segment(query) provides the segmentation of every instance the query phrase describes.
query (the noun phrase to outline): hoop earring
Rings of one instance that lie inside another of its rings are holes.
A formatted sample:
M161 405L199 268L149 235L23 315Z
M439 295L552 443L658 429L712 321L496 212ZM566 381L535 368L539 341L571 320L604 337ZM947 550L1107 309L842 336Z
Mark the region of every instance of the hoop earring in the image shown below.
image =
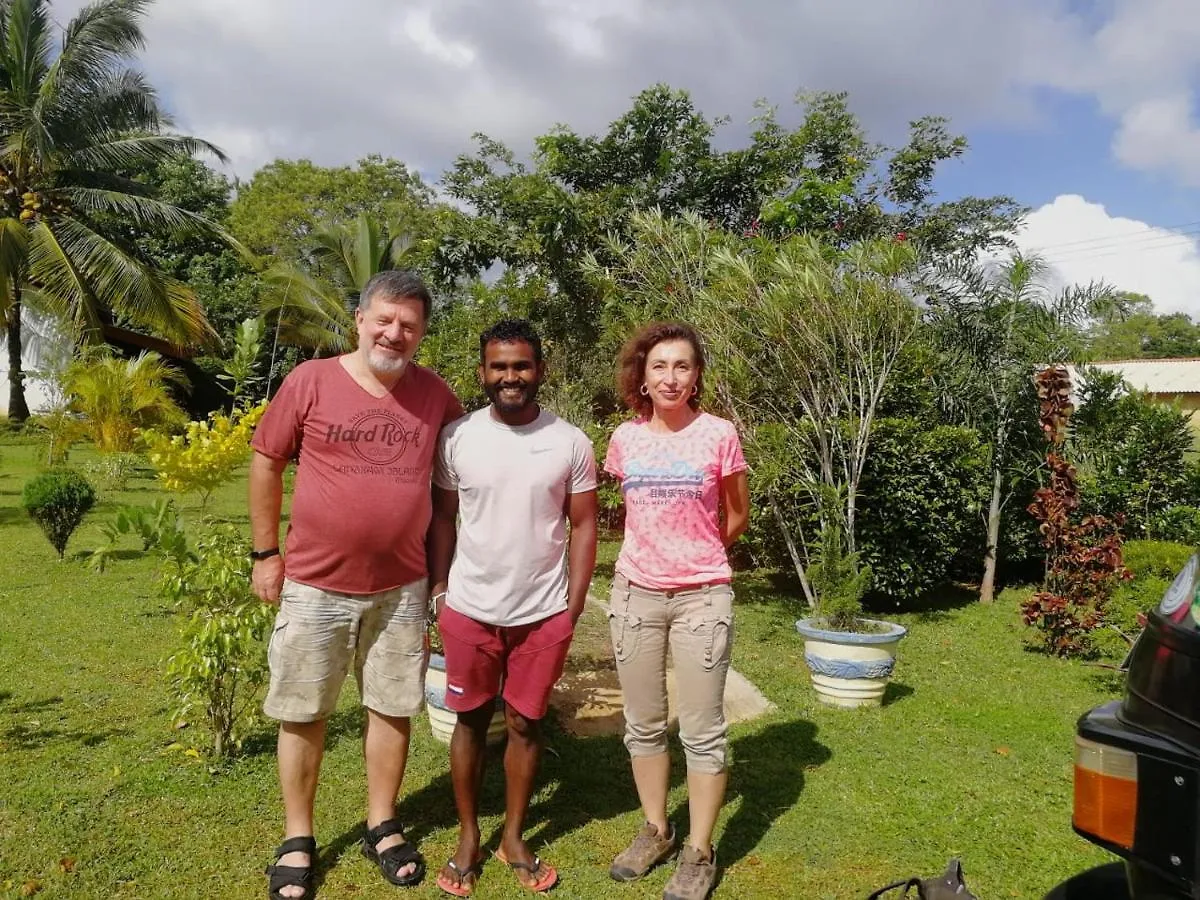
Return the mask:
M648 387L644 382L640 387L639 391L642 396L648 396L649 394Z
M694 384L691 393L693 397L697 396L699 392L698 384Z

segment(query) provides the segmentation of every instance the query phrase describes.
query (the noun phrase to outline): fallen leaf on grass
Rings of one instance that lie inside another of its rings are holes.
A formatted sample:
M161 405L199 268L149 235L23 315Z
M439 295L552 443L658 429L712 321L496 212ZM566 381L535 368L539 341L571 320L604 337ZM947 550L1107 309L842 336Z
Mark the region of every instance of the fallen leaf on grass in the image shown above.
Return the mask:
M25 897L30 897L42 890L42 885L40 881L31 879L23 884L20 890L20 896Z
M75 870L76 860L70 857L64 857L59 860L59 869L65 874L71 873Z
M1002 746L995 748L995 753L1002 756L1007 757L1011 752L1009 748L1005 746Z

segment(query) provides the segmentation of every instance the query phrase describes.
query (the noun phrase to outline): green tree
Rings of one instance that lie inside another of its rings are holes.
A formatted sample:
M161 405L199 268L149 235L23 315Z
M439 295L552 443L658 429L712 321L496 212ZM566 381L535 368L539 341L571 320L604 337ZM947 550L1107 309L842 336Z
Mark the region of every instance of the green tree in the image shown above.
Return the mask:
M200 152L220 153L210 143L166 131L170 123L144 76L132 64L144 41L139 25L150 0L96 0L68 23L57 46L48 0L0 0L0 213L0 310L3 314L9 354L10 417L21 421L28 416L21 359L21 314L26 303L57 315L83 340L98 340L105 318L112 315L186 345L209 340L213 333L192 290L156 268L111 225L114 218L150 229L213 231L204 218L152 197L144 185L121 174L159 162Z
M356 338L353 310L363 289L370 278L382 271L404 267L415 261L412 239L401 225L386 226L367 214L361 214L352 224L321 226L311 233L306 244L304 265L288 262L274 266L263 273L263 315L276 323L276 337L281 342L318 352L344 352L354 347Z
M949 134L942 119L925 119L914 123L908 144L893 153L869 141L842 93L801 96L803 120L794 130L780 125L773 108L761 107L748 146L720 150L722 119L706 119L686 93L658 84L638 94L630 110L612 123L602 136L584 136L564 125L537 139L534 157L528 165L500 142L479 134L477 152L461 155L444 179L446 193L470 207L471 213L447 210L439 218L440 239L433 264L443 280L480 273L495 263L548 278L554 289L530 312L548 335L572 347L571 361L576 371L592 370L602 318L601 297L581 268L588 254L607 264L605 237L630 238L633 213L656 208L669 218L689 210L721 230L737 235L758 230L777 236L798 232L814 233L835 246L904 232L932 254L996 245L1015 224L1022 210L1006 197L936 203L931 186L939 164L965 153L966 141Z
M400 162L371 154L352 166L326 168L305 160L277 160L257 171L247 184L241 185L230 210L230 227L234 235L253 252L261 256L284 261L301 261L313 235L322 229L351 226L363 214L382 222L404 221L413 237L423 237L434 210L432 189Z
M257 315L260 289L259 276L251 255L218 235L194 230L166 232L127 225L131 238L142 252L157 268L192 288L219 338L222 352L227 354L236 343L241 322ZM228 178L195 157L175 157L154 162L148 169L129 174L160 200L197 215L223 228L228 226L233 186Z
M1100 307L1110 289L1101 283L1057 290L1049 280L1047 265L1038 257L1014 252L999 264L967 259L946 262L929 279L928 322L946 358L933 374L950 418L978 430L988 446L990 487L985 523L986 540L980 599L990 603L994 596L997 562L1004 510L1039 465L1039 451L1043 445L1036 434L1037 401L1032 378L1038 368L1076 358L1083 342L1081 329L1090 311Z
M621 263L603 268L594 256L587 261L589 273L603 284L625 315L636 321L665 317L690 319L702 329L712 362L712 385L718 404L738 425L758 466L771 474L758 480L786 543L810 605L820 600L804 569L821 557L822 547L844 548L826 574L848 561L857 573L860 490L879 406L903 350L918 326L917 308L902 285L917 260L914 248L901 241L865 241L834 249L813 235L793 235L779 242L765 237L737 237L713 228L691 213L672 219L655 213L633 215L634 232L627 243L611 238L605 254ZM780 498L795 486L803 497L801 509L784 510ZM815 516L818 524L806 531L796 526Z

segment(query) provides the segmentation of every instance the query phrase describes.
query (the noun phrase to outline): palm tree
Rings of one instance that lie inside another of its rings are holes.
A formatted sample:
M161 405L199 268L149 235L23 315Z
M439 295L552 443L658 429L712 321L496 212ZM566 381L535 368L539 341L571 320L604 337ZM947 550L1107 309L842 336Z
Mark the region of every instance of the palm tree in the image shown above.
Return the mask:
M144 352L134 359L123 359L99 349L85 353L68 367L64 375L64 384L71 396L71 408L83 416L87 431L99 451L127 451L134 449L137 429L157 426L181 425L188 418L172 396L170 387L187 388L186 378L154 352Z
M333 225L316 230L311 236L307 258L302 264L282 263L271 268L262 277L268 288L262 304L263 313L277 315L276 340L318 352L345 352L355 345L355 330L353 309L366 283L378 272L410 265L414 256L414 242L400 225L386 226L367 214L361 214L353 225Z
M936 340L947 357L944 382L938 386L944 403L952 416L980 431L990 449L990 497L985 519L986 541L980 600L986 603L993 599L997 566L997 553L1004 509L1013 496L1012 463L1019 450L1016 443L1019 433L1037 428L1033 378L1040 366L1071 361L1079 355L1085 337L1080 330L1091 312L1108 304L1112 289L1103 283L1061 288L1054 283L1048 265L1040 257L1016 252L1000 262L963 258L950 261L933 273L928 284L928 317Z
M129 66L145 42L139 25L150 0L95 0L70 21L58 39L47 0L0 0L0 309L8 343L11 419L22 420L29 415L23 390L21 312L26 304L59 318L79 342L98 342L106 318L117 317L180 344L193 345L211 340L214 335L194 294L184 285L157 271L134 250L125 231L131 226L176 233L196 229L220 233L202 218L149 196L146 187L122 174L141 170L167 159L204 152L224 158L210 143L165 131L171 124L144 76Z

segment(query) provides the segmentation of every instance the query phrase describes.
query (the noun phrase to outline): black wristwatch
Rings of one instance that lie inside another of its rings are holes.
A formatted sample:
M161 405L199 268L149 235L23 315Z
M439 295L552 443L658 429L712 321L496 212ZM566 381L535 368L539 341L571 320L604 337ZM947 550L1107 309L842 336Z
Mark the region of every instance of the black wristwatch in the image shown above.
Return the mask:
M251 550L249 555L252 560L258 561L266 559L280 554L280 548L277 546L269 549L259 550Z

